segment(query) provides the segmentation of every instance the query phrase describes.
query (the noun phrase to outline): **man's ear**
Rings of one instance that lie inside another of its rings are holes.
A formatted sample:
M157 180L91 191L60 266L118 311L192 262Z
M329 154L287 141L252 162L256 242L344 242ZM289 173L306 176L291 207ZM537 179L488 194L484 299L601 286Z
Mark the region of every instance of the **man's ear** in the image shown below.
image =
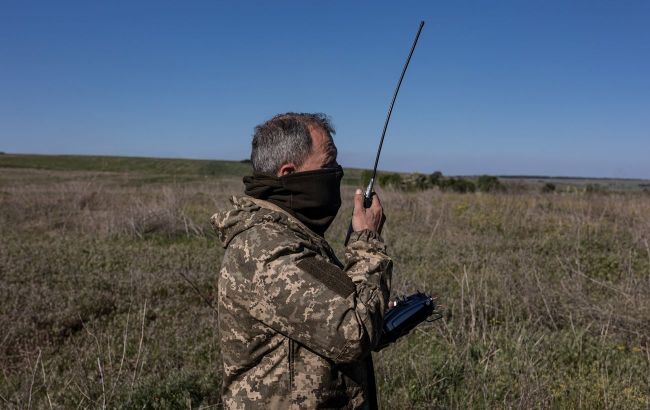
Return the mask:
M296 172L296 167L293 163L289 162L284 164L283 164L278 171L277 176L280 177Z

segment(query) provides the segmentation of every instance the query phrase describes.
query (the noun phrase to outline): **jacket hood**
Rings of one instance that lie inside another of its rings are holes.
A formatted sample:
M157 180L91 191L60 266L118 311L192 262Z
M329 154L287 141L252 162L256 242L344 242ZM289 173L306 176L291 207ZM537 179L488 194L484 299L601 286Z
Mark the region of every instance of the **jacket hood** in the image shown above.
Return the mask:
M235 236L260 222L256 211L261 207L248 198L244 197L239 198L232 196L231 201L233 207L216 213L211 217L210 221L220 240L224 249Z
M267 222L279 222L287 226L292 230L300 232L304 235L309 236L312 240L320 243L325 241L306 227L304 224L278 207L266 201L252 198L247 196L239 197L231 197L232 208L215 213L210 220L213 227L224 248L227 247L234 237L256 225Z

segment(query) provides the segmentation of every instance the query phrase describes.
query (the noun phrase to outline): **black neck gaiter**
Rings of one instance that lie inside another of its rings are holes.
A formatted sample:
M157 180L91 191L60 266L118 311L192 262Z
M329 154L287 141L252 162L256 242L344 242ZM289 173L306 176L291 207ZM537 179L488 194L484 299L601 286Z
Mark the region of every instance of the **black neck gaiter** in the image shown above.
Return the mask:
M245 194L254 198L268 201L278 206L298 219L318 235L323 236L325 232L333 221L341 205L340 184L343 174L342 166L334 168L325 168L317 170L294 173L279 177L257 174L244 177L243 181L245 185Z

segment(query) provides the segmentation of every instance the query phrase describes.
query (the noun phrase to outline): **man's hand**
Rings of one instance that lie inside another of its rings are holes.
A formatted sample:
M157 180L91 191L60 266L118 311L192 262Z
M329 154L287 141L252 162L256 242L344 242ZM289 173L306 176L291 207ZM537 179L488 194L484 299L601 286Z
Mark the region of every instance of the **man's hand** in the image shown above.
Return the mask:
M371 207L366 209L363 205L363 193L361 189L357 189L354 199L354 209L352 219L352 227L355 232L367 229L381 234L382 227L386 219L383 213L383 209L376 193L373 193Z

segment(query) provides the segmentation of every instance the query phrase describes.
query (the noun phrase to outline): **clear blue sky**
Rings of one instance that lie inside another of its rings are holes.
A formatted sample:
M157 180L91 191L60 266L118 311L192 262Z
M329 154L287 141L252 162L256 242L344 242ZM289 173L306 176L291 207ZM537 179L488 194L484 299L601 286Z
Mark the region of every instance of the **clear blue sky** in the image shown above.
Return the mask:
M324 112L332 116L338 132L335 138L343 166L370 167L392 92L420 19L427 22L400 93L387 136L380 169L428 172L439 170L446 174L531 174L650 178L650 1L567 1L386 2L368 1L314 2L120 1L41 1L5 0L0 3L0 150L8 152L97 154L235 159L248 157L253 126L276 113L287 111Z

